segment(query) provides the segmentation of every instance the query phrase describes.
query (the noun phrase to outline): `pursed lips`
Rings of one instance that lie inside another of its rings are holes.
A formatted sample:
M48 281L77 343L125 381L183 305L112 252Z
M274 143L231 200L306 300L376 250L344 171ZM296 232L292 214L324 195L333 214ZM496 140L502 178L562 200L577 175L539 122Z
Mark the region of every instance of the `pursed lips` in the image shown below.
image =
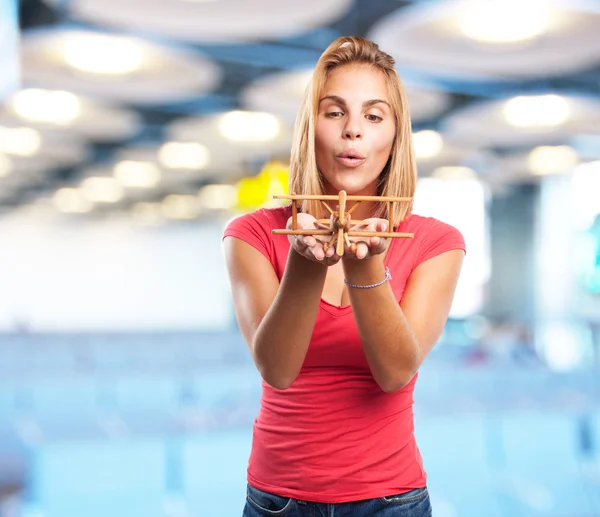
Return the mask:
M335 156L338 162L346 167L352 168L361 165L365 161L365 157L361 154L355 151L347 151Z

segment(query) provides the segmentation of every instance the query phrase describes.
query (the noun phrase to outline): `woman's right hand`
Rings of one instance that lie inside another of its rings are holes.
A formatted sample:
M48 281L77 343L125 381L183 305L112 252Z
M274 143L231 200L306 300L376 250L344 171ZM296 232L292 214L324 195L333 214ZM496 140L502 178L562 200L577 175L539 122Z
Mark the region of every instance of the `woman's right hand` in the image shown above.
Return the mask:
M331 236L327 235L287 235L292 248L302 256L312 261L329 266L334 265L342 258L335 253L335 249L331 246L326 252L323 247L323 243L330 241ZM312 215L305 213L297 213L297 228L304 230L315 230L323 228ZM292 218L290 217L287 222L286 229L292 229Z

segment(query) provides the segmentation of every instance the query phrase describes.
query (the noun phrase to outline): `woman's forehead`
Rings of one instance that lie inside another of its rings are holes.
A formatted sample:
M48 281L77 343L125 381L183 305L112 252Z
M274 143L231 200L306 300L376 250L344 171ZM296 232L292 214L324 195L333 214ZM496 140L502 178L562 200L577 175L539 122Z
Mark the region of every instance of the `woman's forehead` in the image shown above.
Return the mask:
M332 70L328 76L321 93L320 98L327 96L336 96L351 100L363 100L380 99L389 101L388 86L385 76L383 72L373 67L365 65L346 65Z

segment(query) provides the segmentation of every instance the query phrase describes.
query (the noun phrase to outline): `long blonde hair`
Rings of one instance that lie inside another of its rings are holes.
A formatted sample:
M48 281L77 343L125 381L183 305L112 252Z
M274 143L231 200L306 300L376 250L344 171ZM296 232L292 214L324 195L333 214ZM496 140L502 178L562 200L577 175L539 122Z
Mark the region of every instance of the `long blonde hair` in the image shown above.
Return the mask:
M360 37L344 36L331 43L318 60L310 82L305 92L295 125L290 165L290 192L300 195L322 195L324 191L323 180L316 163L315 146L315 128L319 105L319 100L329 74L334 69L341 66L353 64L367 64L384 73L395 118L396 132L390 157L380 176L378 195L400 197L414 197L417 179L417 172L413 146L410 115L405 89L395 69L395 61L391 56L380 50L378 44ZM395 226L412 212L413 202L409 203L395 203L392 216ZM310 213L320 218L325 210L319 201L307 200L300 202L299 207L301 211ZM374 209L374 217L389 218L387 203L380 203Z

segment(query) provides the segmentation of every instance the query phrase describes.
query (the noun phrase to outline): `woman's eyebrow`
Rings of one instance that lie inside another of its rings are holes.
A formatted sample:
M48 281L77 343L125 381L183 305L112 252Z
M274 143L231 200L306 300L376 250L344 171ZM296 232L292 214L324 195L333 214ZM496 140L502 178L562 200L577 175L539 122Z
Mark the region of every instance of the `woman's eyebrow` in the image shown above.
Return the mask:
M336 95L330 95L324 97L320 99L320 103L326 100L331 100L340 105L341 106L346 107L346 103L344 99ZM390 105L387 101L380 99L374 99L363 102L363 108L367 108L379 103L385 104L391 109Z
M381 103L386 104L391 110L391 106L387 101L380 99L372 99L374 100L370 100L363 103L363 107L367 108L379 103Z

